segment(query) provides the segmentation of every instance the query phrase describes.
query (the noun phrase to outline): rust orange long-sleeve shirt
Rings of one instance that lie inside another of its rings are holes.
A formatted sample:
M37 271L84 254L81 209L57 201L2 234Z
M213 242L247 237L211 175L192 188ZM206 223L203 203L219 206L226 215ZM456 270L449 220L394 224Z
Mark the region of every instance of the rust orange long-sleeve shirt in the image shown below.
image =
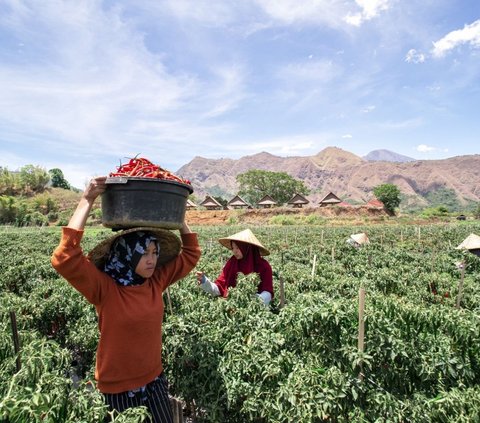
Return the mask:
M80 243L84 232L64 226L60 243L53 253L51 261L54 268L97 309L100 337L97 350L95 376L100 391L104 393L118 393L137 388L150 382L163 371L161 355L162 347L162 325L164 310L162 293L172 283L184 277L194 268L200 257L200 251L196 233L182 235L182 250L178 257L157 269L142 285L132 286L123 286L117 283L109 276L95 267L84 255Z

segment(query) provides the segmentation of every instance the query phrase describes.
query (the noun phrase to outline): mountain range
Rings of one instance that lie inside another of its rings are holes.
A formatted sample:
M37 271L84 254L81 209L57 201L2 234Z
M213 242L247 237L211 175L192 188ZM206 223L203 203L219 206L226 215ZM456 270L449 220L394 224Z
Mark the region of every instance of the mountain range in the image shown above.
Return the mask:
M265 152L247 156L237 159L210 159L197 156L177 171L178 175L190 180L195 191L194 196L201 201L207 194L229 200L238 193L237 175L254 169L276 172L285 172L296 179L301 180L311 191L307 197L313 205L331 192L343 200L352 204L360 204L369 201L373 196L374 187L386 183L395 184L402 193L402 207L425 207L439 201L454 203L460 208L480 201L480 155L459 156L441 160L416 160L385 150L378 150L370 153L362 158L352 153L336 147L327 147L316 155L308 156L281 157Z

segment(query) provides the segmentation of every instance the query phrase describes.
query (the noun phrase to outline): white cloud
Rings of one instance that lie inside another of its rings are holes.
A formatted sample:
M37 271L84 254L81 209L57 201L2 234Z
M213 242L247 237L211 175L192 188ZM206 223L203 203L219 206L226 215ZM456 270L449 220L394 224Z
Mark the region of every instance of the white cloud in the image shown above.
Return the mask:
M254 0L271 19L285 24L306 23L322 23L331 26L339 26L342 17L346 12L346 4L340 0L304 0L300 1L296 0Z
M433 57L440 58L450 51L463 44L468 44L474 48L480 48L480 19L471 24L465 25L463 29L453 31L449 33L441 39L433 43L434 47L432 51Z
M423 119L421 118L410 118L412 119L408 119L401 121L389 121L381 123L378 126L383 129L388 130L399 130L410 129L420 127L423 123Z
M346 135L342 135L342 138L346 139L350 139L354 137L350 134L344 134Z
M350 12L344 17L345 22L351 25L355 26L359 26L364 22L372 19L378 16L380 12L387 10L389 7L389 0L355 0L356 4L360 7L360 11L354 13Z
M417 151L422 153L441 152L448 152L448 150L447 148L443 149L431 146L425 145L426 144L421 144L416 147L416 149Z
M291 84L295 84L297 82L304 83L305 81L320 82L327 82L338 76L340 69L332 61L310 60L307 62L290 63L279 70L278 75L280 78L290 82Z
M424 144L419 144L416 149L418 152L422 152L422 153L434 151L435 149L434 147L428 146Z
M104 9L97 2L31 3L12 9L0 18L0 26L9 24L11 32L26 45L21 60L0 61L0 129L5 136L7 127L26 143L40 140L54 144L66 154L74 155L89 144L94 144L97 153L122 156L140 142L142 151L158 151L163 148L184 150L191 141L203 136L207 139L226 129L222 124L209 124L210 118L219 116L235 108L244 99L243 70L241 66L224 64L218 67L213 61L200 80L196 74L176 73L166 68L164 55L152 53L147 47L142 33L123 17L120 9Z
M425 62L425 56L424 54L419 52L414 49L410 49L407 53L405 59L406 63L414 63L416 64Z
M318 153L319 149L326 144L328 135L324 134L317 134L313 133L311 134L296 135L267 138L260 141L244 140L239 140L238 142L220 146L216 153L218 157L223 157L225 154L230 156L234 153L238 153L242 156L248 154L255 154L262 151L267 151L276 155L287 156L291 156L295 155L304 156Z
M369 113L375 110L376 108L377 107L373 105L369 105L371 106L368 106L362 109L362 112L365 113Z
M176 18L184 20L193 20L216 26L223 26L231 22L234 18L235 9L240 6L240 4L234 5L228 2L216 0L196 0L192 2L191 0L169 0L164 2L150 2L150 6L159 9L167 7Z

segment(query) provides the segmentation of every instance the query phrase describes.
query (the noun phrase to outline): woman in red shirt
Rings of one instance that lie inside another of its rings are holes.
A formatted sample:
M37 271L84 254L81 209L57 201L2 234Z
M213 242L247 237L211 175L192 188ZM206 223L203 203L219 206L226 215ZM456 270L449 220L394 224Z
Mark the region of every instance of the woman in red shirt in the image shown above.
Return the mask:
M218 239L221 244L232 251L233 255L227 262L215 282L211 282L203 272L196 272L197 279L202 289L215 296L227 297L229 288L237 286L237 274L240 273L247 275L254 272L258 274L260 278L260 282L257 288L257 296L262 300L265 305L268 305L273 297L273 292L272 269L268 261L262 257L271 254L260 242L255 236L249 228L228 237Z

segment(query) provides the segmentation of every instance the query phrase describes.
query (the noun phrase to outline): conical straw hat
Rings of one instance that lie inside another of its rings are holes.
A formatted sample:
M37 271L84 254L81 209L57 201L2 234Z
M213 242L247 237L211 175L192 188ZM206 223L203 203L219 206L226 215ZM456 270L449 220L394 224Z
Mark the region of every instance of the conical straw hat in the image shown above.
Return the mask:
M468 249L466 250L480 249L480 236L479 236L472 233L455 249Z
M366 234L364 233L357 233L359 234L354 234L349 237L354 240L357 243L361 245L362 244L368 244L369 242L369 240Z
M261 255L266 256L270 254L269 250L265 248L255 236L250 229L246 229L242 231L228 237L224 238L220 238L218 241L224 246L229 249L232 249L231 245L231 241L238 241L250 244L258 247Z
M133 232L140 231L149 232L157 238L160 248L159 257L157 263L157 267L170 261L176 257L180 253L181 247L181 241L174 233L168 230L154 227L138 227L121 231L103 241L91 250L87 256L96 266L98 268L102 270L106 260L109 255L111 247L116 239L123 235Z

